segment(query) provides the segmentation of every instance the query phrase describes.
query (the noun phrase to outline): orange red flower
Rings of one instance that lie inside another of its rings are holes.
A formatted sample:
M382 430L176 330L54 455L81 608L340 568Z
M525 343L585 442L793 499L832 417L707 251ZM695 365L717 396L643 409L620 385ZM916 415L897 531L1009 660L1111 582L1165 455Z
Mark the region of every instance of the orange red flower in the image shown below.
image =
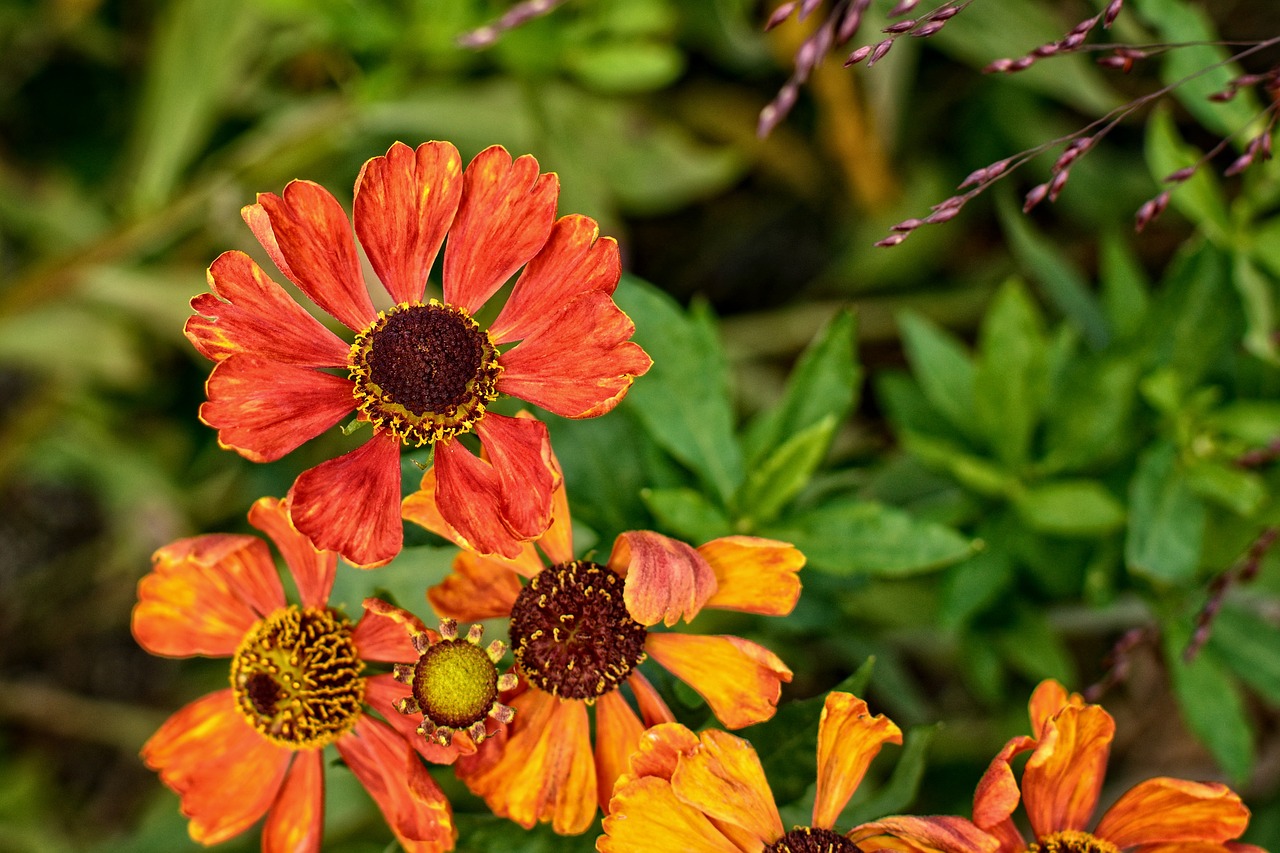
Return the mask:
M268 545L255 535L212 534L181 540L156 551L153 570L141 580L131 623L135 639L148 651L162 656L231 656L231 686L191 703L168 719L143 747L142 758L179 797L192 839L210 845L240 834L265 815L263 851L319 851L321 841L324 795L323 747L331 744L373 797L403 848L414 853L451 850L456 833L449 804L418 756L445 764L476 747L464 734L447 749L414 733L418 723L393 709L406 690L390 674L365 675L366 662L414 661L419 655L410 637L423 634L439 639L410 614L376 599L366 599L364 616L354 624L327 604L338 556L316 550L291 522L285 503L264 497L252 507L248 519L276 543L297 586L300 603L289 605ZM389 722L369 716L369 706Z
M281 195L264 193L241 214L276 266L305 296L356 334L350 345L319 322L242 251L224 252L208 269L210 292L195 297L185 332L199 352L215 362L199 416L218 431L219 443L256 462L275 461L353 413L374 430L363 446L301 473L289 493L292 522L317 545L364 567L387 562L400 550L400 445L433 445L442 514L476 551L512 556L549 526L553 479L546 426L537 420L506 417L486 410L500 394L513 395L564 417L594 417L612 409L651 361L630 339L635 327L611 299L620 277L619 247L586 216L555 217L559 182L529 155L514 159L499 145L480 152L464 170L456 147L446 142L428 142L414 150L400 143L365 163L355 184L353 228L392 305L379 312L365 285L351 222L335 198L314 182L292 181ZM486 330L473 318L522 266L509 297ZM443 302L426 298L426 279L443 244ZM487 454L477 458L457 437L474 430Z
M883 715L870 716L865 702L849 693L833 692L827 696L819 722L817 785L811 825L786 831L759 759L749 742L715 729L696 734L680 724L662 724L645 732L625 774L618 779L596 848L603 853L639 853L651 850L679 850L700 853L817 853L869 853L880 850L950 853L979 850L991 853L996 845L965 819L950 817L892 817L861 825L843 834L834 829L839 816L884 743L902 743L901 730Z
M704 606L778 616L791 612L799 596L803 555L789 544L751 537L726 537L695 548L656 533L638 530L620 535L606 564L576 559L564 486L556 488L554 521L536 543L526 543L514 559L477 555L438 510L436 475L428 470L421 491L405 499L405 517L463 546L450 575L427 594L438 613L456 619L510 618L510 639L521 684L503 699L516 710L514 722L456 765L458 775L497 813L528 827L549 820L558 833L584 832L606 802L644 728L675 718L637 666L649 656L701 694L722 723L736 729L773 716L782 685L792 673L770 650L739 637L698 635L652 630L658 624L692 620ZM632 691L639 713L628 703L620 689L625 685ZM595 738L591 736L590 708L594 706Z

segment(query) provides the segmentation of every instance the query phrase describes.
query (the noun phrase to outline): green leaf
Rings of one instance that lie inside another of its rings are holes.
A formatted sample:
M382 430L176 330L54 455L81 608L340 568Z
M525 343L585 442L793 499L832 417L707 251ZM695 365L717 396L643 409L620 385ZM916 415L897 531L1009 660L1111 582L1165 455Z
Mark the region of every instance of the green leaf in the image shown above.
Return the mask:
M1150 284L1136 255L1125 239L1110 231L1103 235L1099 263L1102 306L1114 339L1126 339L1134 335L1140 328L1148 307Z
M663 87L675 80L684 71L684 55L672 45L644 39L634 39L584 47L566 53L564 58L567 66L587 86L606 93L629 93L649 91Z
M1258 357L1273 364L1280 364L1280 354L1273 336L1275 324L1274 284L1245 254L1235 254L1232 266L1232 279L1241 299L1247 326L1244 341L1245 348Z
M1212 633L1206 647L1241 679L1274 706L1280 707L1280 656L1276 653L1280 646L1280 626L1241 607L1226 606L1218 612L1212 626Z
M947 569L942 579L939 625L946 630L957 630L998 599L1001 594L1011 587L1015 576L1013 560L999 539L983 538L978 539L987 545L971 557Z
M974 412L978 426L989 446L1005 465L1015 470L1026 460L1031 439L1048 391L1047 348L1041 315L1021 284L1011 279L999 291L982 324L974 375Z
M807 485L812 475L824 457L836 427L835 415L828 414L817 422L793 435L758 465L753 467L738 494L736 502L738 519L750 530L775 519L784 506Z
M743 461L735 439L727 360L708 310L695 308L687 317L670 297L628 275L614 297L636 324L635 339L653 359L653 368L637 380L623 404L637 415L651 437L677 460L696 473L725 506L743 478Z
M996 643L1002 655L1016 671L1033 681L1051 677L1068 684L1075 682L1075 667L1070 654L1062 640L1054 633L1043 613L1029 608L1020 608L1016 613L1014 626L996 636Z
M1022 489L1021 484L1016 477L993 462L966 452L951 442L912 432L903 432L899 437L905 448L927 465L947 472L968 489L982 495L993 497L1012 497Z
M367 573L344 566L337 572L329 601L334 606L345 605L346 613L353 621L363 615L362 602L366 597L376 596L407 609L417 611L421 609L425 589L443 581L452 569L452 562L459 552L457 547L450 545L441 547L427 546L405 547L392 562L373 573Z
M1199 561L1206 520L1205 506L1191 490L1177 464L1175 447L1161 442L1144 453L1131 483L1129 522L1125 553L1126 564L1131 572L1155 580L1176 584L1187 583L1194 578Z
M932 725L912 727L904 733L903 746L892 773L884 785L868 797L856 797L842 812L837 822L837 826L855 826L886 815L903 813L915 802L925 770L928 749L941 724Z
M703 543L731 532L731 522L721 509L710 502L701 492L687 488L668 488L664 489L645 489L641 493L644 502L665 532L693 543Z
M1250 516L1259 509L1267 497L1267 490L1261 477L1255 473L1217 462L1202 460L1188 466L1186 472L1187 485L1196 495L1216 503L1242 516Z
M1226 245L1232 230L1221 188L1209 169L1200 168L1187 180L1171 188L1171 204L1202 228L1215 244ZM1164 187L1163 179L1179 169L1191 166L1199 161L1202 153L1183 142L1167 109L1156 109L1148 122L1146 138L1146 159L1153 178Z
M974 400L974 369L965 347L952 335L921 316L909 311L901 314L898 320L907 359L914 375L929 402L963 435L973 435L975 431L973 422Z
M837 312L803 352L788 378L782 400L776 407L757 416L746 428L742 440L748 467L755 467L777 444L831 415L837 423L843 422L854 407L861 378L861 371L855 348L855 319L850 311Z
M1265 445L1280 435L1280 401L1264 400L1238 400L1223 405L1206 417L1205 425L1250 445L1259 446Z
M1093 537L1107 534L1123 526L1125 518L1124 508L1101 483L1091 480L1065 480L1033 486L1021 493L1014 502L1020 515L1031 527L1046 533L1065 536Z
M971 542L946 526L914 519L904 511L876 503L845 500L829 503L765 528L760 535L791 542L805 554L811 568L838 574L865 574L896 577L934 570L964 558L971 553Z
M1219 365L1243 332L1241 312L1230 285L1228 258L1223 252L1202 240L1197 247L1180 255L1167 271L1162 286L1149 314L1144 335L1160 362L1175 371L1183 388L1194 388L1213 369Z
M1101 460L1114 459L1125 453L1133 440L1130 427L1132 419L1139 368L1137 360L1099 356L1082 360L1073 365L1053 398L1045 426L1045 455L1037 469L1044 473L1078 470Z

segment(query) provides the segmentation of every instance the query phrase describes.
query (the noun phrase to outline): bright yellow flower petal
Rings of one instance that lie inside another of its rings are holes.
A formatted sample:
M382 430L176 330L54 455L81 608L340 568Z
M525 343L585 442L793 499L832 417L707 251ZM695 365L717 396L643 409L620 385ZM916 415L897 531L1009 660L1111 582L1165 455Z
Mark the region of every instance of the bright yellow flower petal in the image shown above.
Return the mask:
M883 715L870 716L866 701L847 693L833 692L827 696L820 719L817 752L817 786L812 825L819 828L832 829L839 815L864 776L869 765L885 743L902 744L902 733L898 726Z
M669 723L651 727L641 734L637 748L629 757L627 772L620 777L615 787L619 788L631 781L645 777L656 777L669 782L676 768L680 757L690 753L700 742L697 735L681 724Z
M613 791L615 782L627 769L628 758L637 748L643 728L641 721L620 693L615 690L600 696L596 703L596 737L595 756L599 804L607 806Z
M680 801L674 793L670 784L656 777L644 777L620 787L613 801L610 814L603 822L604 835L597 840L596 849L602 853L639 853L656 850L678 850L684 853L743 853L740 849L715 828L699 809Z
M782 823L763 769L753 748L748 742L718 730L709 730L701 734L701 744L689 754L681 757L671 781L671 786L680 800L716 820L740 827L766 844L774 842L784 834Z
M783 617L792 611L800 595L801 585L796 573L805 563L805 556L791 544L756 537L732 536L714 540L696 548L716 574L717 588L704 606Z
M646 638L645 649L651 657L703 696L721 722L727 727L736 729L768 719L774 715L782 684L791 680L792 673L778 657L762 646L737 637L696 635L669 633L651 634Z

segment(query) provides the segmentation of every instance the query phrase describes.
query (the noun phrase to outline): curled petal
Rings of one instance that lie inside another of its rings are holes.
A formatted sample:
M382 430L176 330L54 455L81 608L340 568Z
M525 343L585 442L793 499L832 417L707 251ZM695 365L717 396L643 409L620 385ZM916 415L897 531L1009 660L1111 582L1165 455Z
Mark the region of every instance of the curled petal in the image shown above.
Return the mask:
M757 644L737 637L694 635L670 633L651 634L646 638L645 649L659 663L698 692L725 726L736 729L768 719L774 715L782 684L791 680L792 673L775 654Z
M1144 781L1126 792L1106 813L1098 824L1095 834L1122 849L1142 845L1176 842L1206 842L1223 843L1234 840L1248 827L1249 813L1237 794L1221 783L1203 783L1162 777Z
M715 820L739 827L767 844L778 840L784 833L781 819L757 755L748 742L718 730L707 730L700 735L700 746L680 758L671 779L671 786L679 800L694 807Z
M609 814L603 821L604 835L597 840L596 849L602 853L633 853L645 850L679 850L683 853L741 853L741 848L725 836L697 807L687 804L677 797L670 784L658 778L647 777L619 787L610 804Z
M767 615L782 616L789 614L798 600L801 586L797 573L805 563L805 555L788 543L754 537L732 536L714 540L698 547L697 551L713 570L716 580L716 589L705 606Z
M905 853L997 853L999 842L979 829L971 822L962 818L949 816L913 817L892 817L859 826L846 835L865 853L883 850L901 851Z
M456 148L449 142L426 142L415 150L397 141L385 155L367 160L356 181L353 212L356 232L374 270L396 303L421 301L430 270L457 210L462 191L461 158Z
M386 563L399 553L403 534L399 511L400 499L400 441L388 433L375 432L374 436L357 449L303 472L296 480L289 494L290 514L295 527L311 539L317 548L336 552L357 566L370 567Z
M362 603L365 613L356 625L352 636L362 660L386 662L414 662L420 654L413 644L412 637L417 634L427 633L433 635L418 617L379 598L366 598Z
M620 788L637 778L654 777L670 782L681 757L692 752L700 743L698 736L681 724L672 722L656 725L643 731L634 752L629 756L627 772L619 778L615 787Z
M297 585L302 605L306 607L321 607L326 606L336 573L337 555L332 552L316 550L311 541L294 527L285 502L275 498L264 497L255 502L248 514L250 523L270 537L282 555Z
M819 722L817 788L813 816L813 826L831 829L844 807L862 780L868 767L885 743L902 744L902 735L899 727L883 715L871 716L865 701L848 693L832 692L827 696Z
M296 753L276 801L270 810L262 832L262 848L265 853L320 853L322 840L324 808L324 773L321 750L301 750Z
M652 531L630 531L617 536L608 566L625 575L624 600L633 618L644 625L653 625L661 621L671 627L682 617L687 621L692 620L716 589L715 573L704 558L691 546Z
M228 251L219 256L208 269L207 276L212 293L201 294L190 302L196 314L186 321L183 331L198 351L210 360L219 361L234 353L244 352L277 362L303 367L344 367L350 347L304 309L244 252Z
M1037 837L1051 832L1086 828L1094 811L1103 781L1114 731L1114 720L1101 706L1080 706L1068 705L1060 710L1057 716L1046 725L1037 747L1028 760L1023 775L1023 797L1026 813Z
M1060 683L1053 679L1046 679L1036 687L1029 702L1029 712L1033 736L1038 738L1046 726L1062 708L1068 705L1082 706L1085 704L1081 695L1069 693Z
M482 557L463 551L454 560L452 572L440 583L427 590L427 597L434 610L442 616L462 621L476 621L495 618L509 618L521 588L519 576L507 566L490 558Z
M636 749L644 728L641 722L620 692L614 690L600 696L596 703L596 732L595 761L597 773L597 797L601 807L607 809L616 781L627 768L628 758Z
M456 733L449 746L442 746L416 731L423 718L421 714L413 715L400 713L394 706L397 701L410 695L410 689L395 680L392 674L384 673L366 678L365 699L369 706L379 713L425 760L437 764L451 764L461 756L475 754L476 746L465 733Z
M1011 766L1013 757L1036 746L1035 738L1020 736L1008 741L986 770L975 791L973 810L974 823L989 831L1002 824L1007 823L1020 801L1021 794Z

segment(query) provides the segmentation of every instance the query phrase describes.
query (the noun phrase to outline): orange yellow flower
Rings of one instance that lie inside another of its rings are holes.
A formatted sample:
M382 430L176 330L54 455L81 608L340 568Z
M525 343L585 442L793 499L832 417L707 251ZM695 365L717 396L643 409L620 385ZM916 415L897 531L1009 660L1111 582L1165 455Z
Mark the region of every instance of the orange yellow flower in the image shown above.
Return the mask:
M811 825L786 831L759 759L749 742L715 729L696 734L680 724L663 724L644 732L638 750L630 758L628 771L618 779L596 848L603 853L639 853L652 850L679 850L691 853L863 853L880 850L950 853L979 850L990 853L996 846L968 821L957 817L891 817L861 825L843 834L834 828L839 816L884 743L902 743L901 730L883 715L870 716L866 703L849 693L833 692L827 696L819 723L817 755L818 777Z
M554 481L546 426L537 420L509 418L486 410L499 395L512 395L568 418L594 417L612 409L651 361L630 339L635 327L611 299L620 277L619 247L586 216L555 217L559 181L554 173L542 174L531 155L514 159L499 145L484 150L463 170L457 148L446 142L427 142L414 150L400 143L365 163L355 184L353 228L392 305L379 312L366 288L351 223L337 200L315 182L292 181L280 196L265 192L241 214L276 266L305 296L356 334L350 345L319 322L242 251L224 252L208 269L210 292L195 297L185 332L198 351L214 362L200 419L218 430L219 443L259 463L278 459L353 413L374 429L363 446L301 473L288 495L292 522L321 549L335 551L359 566L387 563L400 550L400 446L433 445L443 516L477 551L512 556L549 526ZM473 318L522 266L510 296L486 330ZM443 301L426 298L427 278L447 235L443 263ZM487 454L479 458L456 439L474 430Z
M1029 704L1032 735L1012 738L989 766L975 793L974 822L998 842L1000 853L1037 849L1046 853L1112 853L1132 849L1157 853L1241 853L1258 848L1233 842L1246 829L1250 813L1235 793L1222 783L1189 781L1162 777L1141 782L1122 795L1089 830L1102 787L1115 727L1113 717L1098 705L1087 704L1079 694L1069 694L1057 681L1046 680L1035 689ZM1029 846L1012 819L1021 801L1034 839ZM1011 764L1015 755L1030 750L1019 790Z
M324 801L323 749L330 743L373 797L403 848L414 853L451 850L456 834L450 805L418 757L445 764L476 748L468 737L460 737L447 749L416 734L416 722L393 709L405 692L390 673L365 675L366 663L416 660L419 654L410 638L419 634L438 641L414 616L377 599L365 600L363 617L354 624L327 604L338 556L318 550L292 525L285 502L265 497L254 504L248 519L276 543L296 584L300 603L289 604L266 542L253 535L211 534L177 541L155 552L153 570L141 580L132 619L132 633L141 646L158 656L231 656L230 685L190 704L169 718L142 748L142 758L180 798L193 840L212 845L240 834L266 814L262 838L263 851L319 851ZM369 716L366 707L376 710L387 722Z
M695 548L653 532L637 531L620 535L606 564L575 558L564 486L556 488L554 522L536 542L547 562L529 542L514 560L477 555L439 513L434 472L426 472L421 491L405 499L405 517L463 546L450 575L427 595L440 614L465 621L510 617L510 639L521 684L503 700L515 709L514 722L456 765L458 775L497 813L528 827L549 820L558 833L577 834L589 828L645 728L675 718L637 666L648 656L699 692L723 724L737 729L773 716L782 685L792 673L770 650L739 637L697 635L651 630L657 624L692 620L704 606L770 615L789 614L798 599L803 555L787 543L748 537L726 537ZM629 686L639 710L638 715L618 688ZM594 745L589 711L594 707Z

